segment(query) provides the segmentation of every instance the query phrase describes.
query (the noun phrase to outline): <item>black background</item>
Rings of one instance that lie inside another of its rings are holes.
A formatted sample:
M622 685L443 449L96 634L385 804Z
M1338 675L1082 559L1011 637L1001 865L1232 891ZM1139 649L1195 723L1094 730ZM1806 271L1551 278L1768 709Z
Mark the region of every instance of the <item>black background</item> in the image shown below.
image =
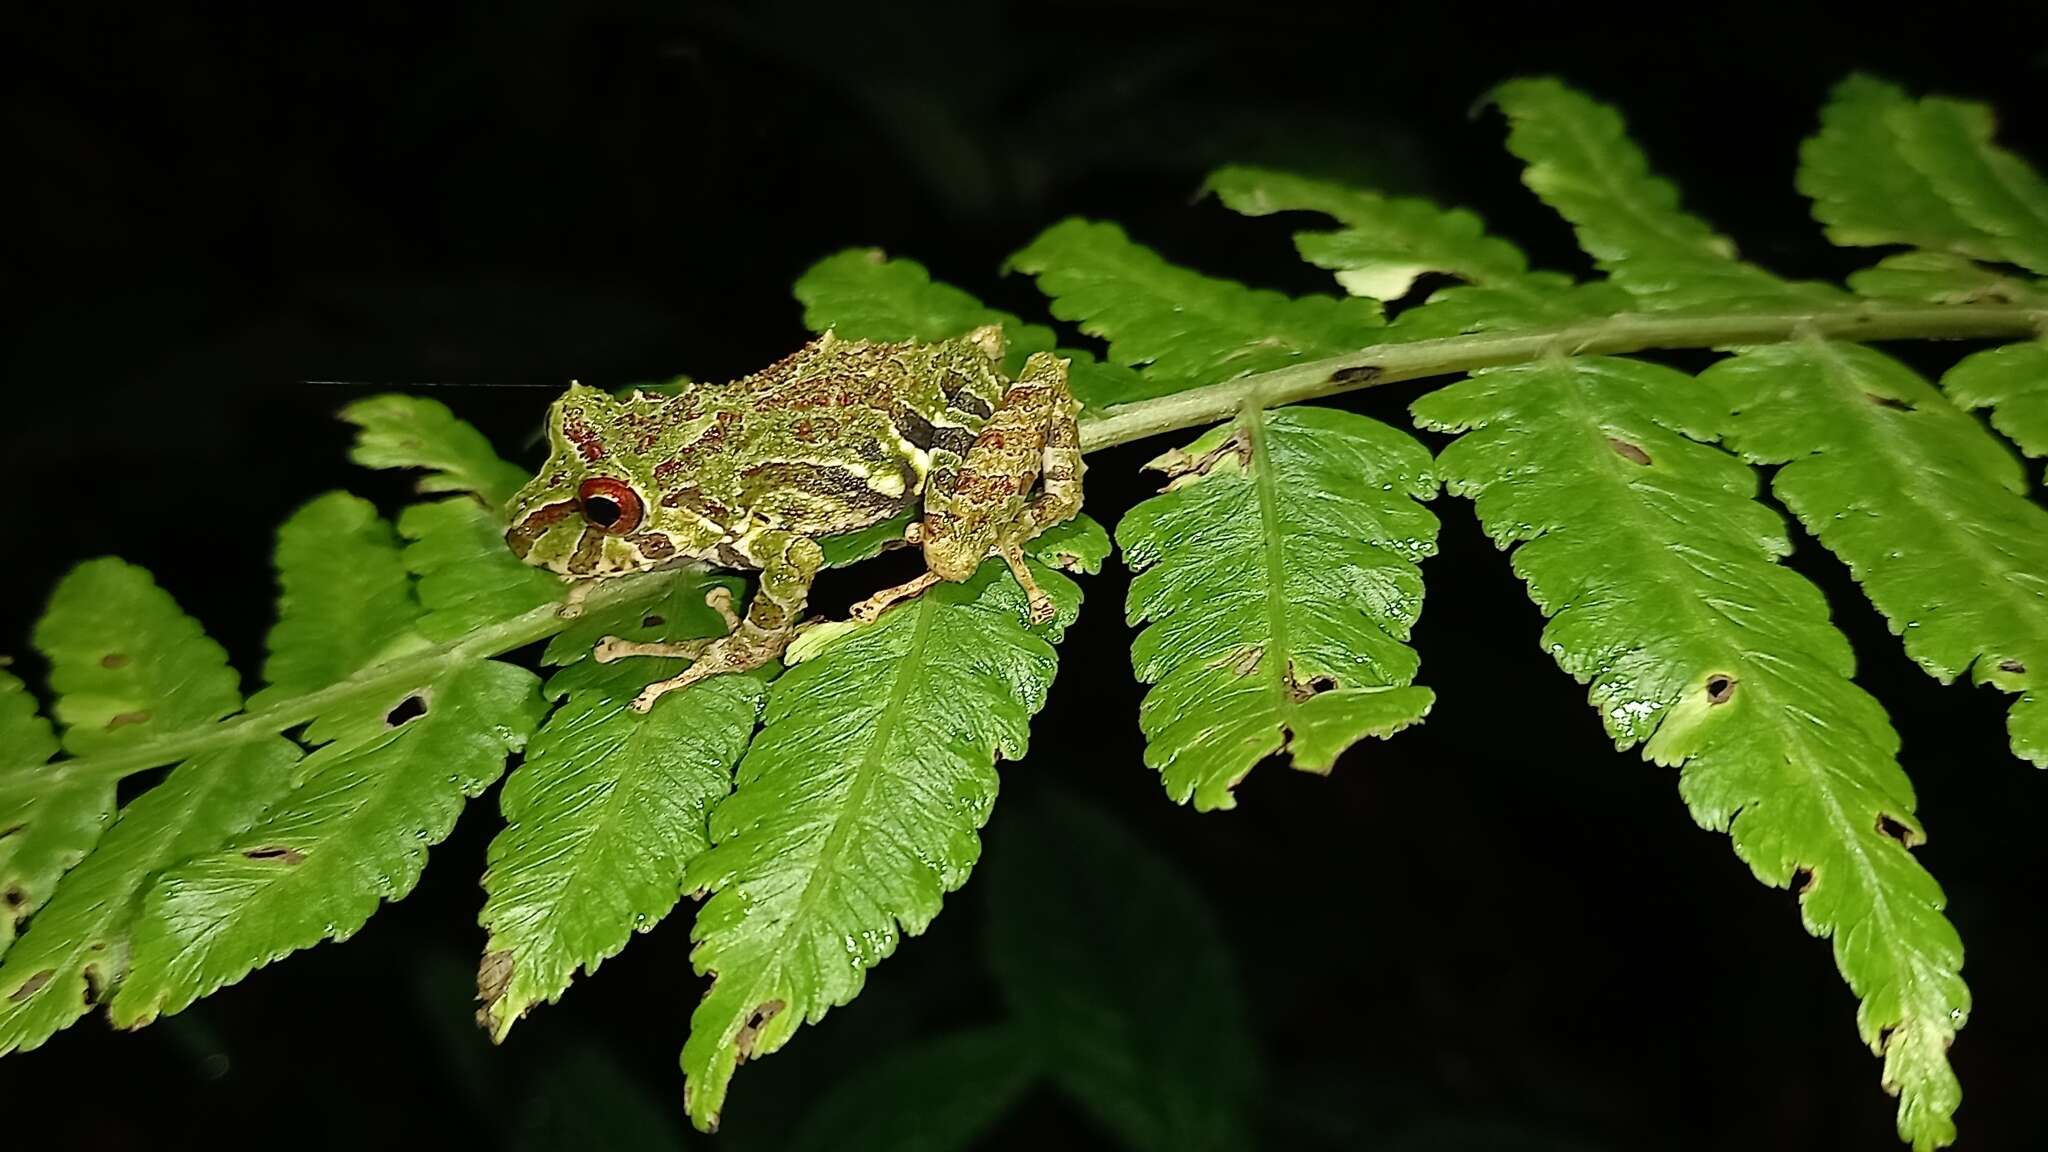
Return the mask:
M1467 111L1494 81L1553 71L1622 106L1657 165L1753 258L1793 275L1837 275L1869 259L1828 249L1790 183L1796 151L1829 84L1855 67L1998 104L2010 144L2048 161L2048 37L2022 6L1921 6L1911 18L1755 4L1676 14L1545 7L1542 24L1443 3L1402 7L1136 3L897 4L877 13L811 0L752 5L665 3L88 8L9 19L6 406L0 413L9 549L0 651L22 652L39 599L73 561L113 551L149 568L252 671L270 615L269 534L306 497L342 484L395 508L405 482L348 466L334 408L367 390L304 380L546 385L738 374L780 356L804 337L788 286L810 261L846 245L880 244L1003 306L1039 315L1029 283L996 274L1003 257L1070 212L1125 222L1135 237L1204 270L1298 292L1331 288L1290 254L1287 220L1245 220L1190 196L1208 167L1231 159L1293 165L1473 206L1545 266L1584 270L1566 229L1521 188L1497 118ZM1008 796L1055 784L1117 813L1212 899L1233 943L1271 1097L1265 1142L1298 1148L1888 1148L1892 1114L1826 946L1804 936L1791 895L1755 884L1722 837L1693 826L1667 772L1611 750L1577 688L1538 649L1540 618L1461 500L1436 501L1445 529L1417 639L1438 704L1425 727L1352 752L1328 780L1263 766L1227 815L1171 807L1141 763L1118 574L1096 578L1027 759L1004 770ZM391 1146L510 1138L565 1047L597 1048L660 1107L681 1109L675 1058L696 993L681 914L520 1026L502 1050L460 1030L484 847L497 826L494 794L475 804L412 898L377 915L357 940L294 957L144 1034L113 1036L95 1019L0 1067L0 1131L73 1147ZM1943 883L1967 948L1976 1015L1956 1046L1965 1149L2042 1147L2041 811L2046 784L2004 749L2002 696L1934 682L1916 669L1831 559L1802 536L1793 564L1821 584L1862 659L1861 681L1892 710L1932 837L1919 856ZM871 975L868 994L737 1078L722 1142L759 1149L850 1063L994 1010L978 957L980 891L970 884L932 929ZM521 460L549 391L477 387L435 392ZM1111 1147L1078 1110L1045 1092L1030 1095L988 1147ZM1149 443L1090 458L1090 510L1107 523L1142 494ZM1411 384L1345 402L1404 426ZM835 609L887 574L835 578L821 595ZM1914 362L1937 371L1957 350L1918 348Z

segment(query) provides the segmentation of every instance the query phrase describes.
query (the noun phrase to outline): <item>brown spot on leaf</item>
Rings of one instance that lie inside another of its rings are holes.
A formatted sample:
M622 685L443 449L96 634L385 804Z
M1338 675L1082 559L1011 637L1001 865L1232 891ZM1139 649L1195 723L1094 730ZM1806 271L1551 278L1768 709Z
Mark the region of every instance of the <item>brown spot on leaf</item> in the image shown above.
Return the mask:
M478 997L484 1006L477 1013L478 1024L487 1030L492 1030L490 1011L505 995L515 968L513 952L507 950L495 950L485 954L479 966L477 979Z
M104 990L104 985L97 965L87 963L80 972L85 985L83 998L86 1005L93 1005L98 1003Z
M1611 436L1607 440L1608 445L1617 454L1637 465L1648 466L1651 462L1651 458L1639 445Z
M666 624L665 618L657 614L651 614L644 617L641 622L641 626L645 628L658 628Z
M1865 397L1867 401L1877 406L1897 410L1912 410L1912 405L1893 397L1866 392Z
M1734 677L1723 674L1714 674L1707 679L1705 689L1710 705L1719 705L1727 702L1733 697L1737 681Z
M1368 365L1341 368L1330 376L1331 383L1339 385L1364 386L1373 383L1383 374L1380 367Z
M1227 656L1218 658L1216 662L1225 666L1235 675L1241 677L1248 676L1255 672L1262 662L1264 651L1263 646L1253 645L1242 648Z
M1798 893L1803 894L1811 890L1814 882L1814 869L1800 867L1793 872L1792 883L1793 890Z
M27 902L26 894L17 886L10 885L0 895L0 901L9 909L18 909ZM18 830L19 826L15 829L10 829L10 832Z
M423 694L416 693L408 696L386 714L385 720L387 727L396 728L426 713L427 707Z
M55 975L55 969L45 969L30 976L22 985L9 995L10 1002L19 1003L27 1000L41 990Z
M1999 669L2005 672L2015 674L2024 674L2027 670L2026 665L2017 659L2005 659L1998 664Z
M1290 699L1296 703L1305 701L1320 693L1336 686L1335 680L1327 675L1319 675L1303 679L1295 668L1290 664L1287 680L1287 686Z
M771 999L758 1006L735 1035L736 1063L742 1062L751 1057L761 1028L787 1006L780 999Z
M130 661L127 655L117 652L111 652L104 655L99 662L102 667L108 669L117 669L126 666Z
M242 853L247 859L264 861L277 860L288 866L295 866L305 859L304 854L287 846L269 845L246 850Z
M111 731L125 726L147 723L151 718L151 714L147 711L134 711L117 714L110 719L105 726L105 730Z

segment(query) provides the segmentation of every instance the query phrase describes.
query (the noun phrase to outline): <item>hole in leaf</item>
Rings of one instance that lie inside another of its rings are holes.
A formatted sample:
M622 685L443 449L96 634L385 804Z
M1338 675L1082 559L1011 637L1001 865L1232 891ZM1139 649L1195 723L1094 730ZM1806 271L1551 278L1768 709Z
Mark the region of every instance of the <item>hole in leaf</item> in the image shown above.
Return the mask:
M45 969L30 976L22 985L9 995L10 1002L19 1003L29 999L42 989L55 975L55 969Z
M1812 869L1802 867L1795 869L1792 879L1793 890L1797 893L1804 894L1812 888L1814 881L1814 873Z
M245 858L256 860L279 860L289 866L294 866L302 862L305 858L304 854L286 846L273 845L249 849L243 852Z
M99 661L101 667L108 669L116 669L126 666L130 661L127 655L117 652L105 654Z
M771 999L756 1007L740 1030L735 1034L736 1062L742 1062L751 1056L761 1028L785 1008L785 1003L778 999Z
M1879 833L1892 839L1904 846L1911 846L1915 841L1914 835L1908 827L1892 818L1888 814L1880 813L1876 825Z
M424 698L419 694L413 694L404 699L386 715L385 720L388 727L395 728L425 714L427 710Z
M1705 689L1710 705L1720 705L1732 698L1737 681L1732 677L1721 674L1715 674L1706 680Z
M27 896L19 887L10 886L0 893L0 901L9 909L17 909L26 903Z
M656 614L651 614L644 617L641 622L641 626L645 628L660 628L667 622L663 616Z
M83 1001L86 1006L96 1005L100 1000L103 987L99 972L95 965L89 964L83 967L81 974L85 985Z
M1875 405L1886 408L1897 410L1913 410L1911 405L1894 397L1884 396L1873 393L1865 393L1866 400Z
M150 720L151 714L147 711L133 711L118 714L109 719L104 728L109 731L125 726L145 723Z
M2027 670L2026 665L2017 659L2007 659L2001 661L1998 666L2001 671L2014 674L2024 674Z
M1614 452L1638 465L1646 466L1651 463L1651 457L1636 444L1611 436L1606 440Z

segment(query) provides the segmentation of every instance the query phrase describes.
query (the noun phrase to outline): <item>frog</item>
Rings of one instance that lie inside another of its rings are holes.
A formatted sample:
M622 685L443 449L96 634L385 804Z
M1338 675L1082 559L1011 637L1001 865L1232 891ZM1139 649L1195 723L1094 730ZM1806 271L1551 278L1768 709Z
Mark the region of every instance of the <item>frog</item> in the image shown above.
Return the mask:
M682 644L600 639L592 656L603 663L641 655L691 659L682 673L648 684L628 706L644 714L663 696L711 676L749 671L780 659L804 619L812 582L826 563L822 541L910 516L900 544L920 548L926 571L852 606L854 620L865 622L941 583L966 581L991 557L1001 558L1025 592L1028 623L1043 624L1055 610L1025 564L1023 546L1080 510L1084 469L1078 422L1080 406L1068 385L1068 359L1034 351L1012 380L1002 371L1007 344L1002 327L990 324L946 340L894 342L846 339L829 330L768 367L727 383L682 382L671 392L635 390L623 398L575 383L548 409L546 462L509 503L505 541L517 557L572 581L570 604L599 580L683 565L759 572L756 590L743 616L732 610L729 594L713 593L712 605L729 625L723 636Z

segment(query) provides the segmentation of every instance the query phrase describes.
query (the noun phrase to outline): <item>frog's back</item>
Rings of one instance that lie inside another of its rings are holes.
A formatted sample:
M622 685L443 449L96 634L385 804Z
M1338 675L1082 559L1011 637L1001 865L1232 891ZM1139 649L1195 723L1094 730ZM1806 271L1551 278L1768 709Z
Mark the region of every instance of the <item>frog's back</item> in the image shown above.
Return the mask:
M890 519L915 504L922 491L935 438L971 439L972 430L948 426L949 370L945 346L844 341L827 334L776 364L729 384L704 386L697 392L713 425L693 447L691 469L701 490L771 526L815 537L853 531Z

